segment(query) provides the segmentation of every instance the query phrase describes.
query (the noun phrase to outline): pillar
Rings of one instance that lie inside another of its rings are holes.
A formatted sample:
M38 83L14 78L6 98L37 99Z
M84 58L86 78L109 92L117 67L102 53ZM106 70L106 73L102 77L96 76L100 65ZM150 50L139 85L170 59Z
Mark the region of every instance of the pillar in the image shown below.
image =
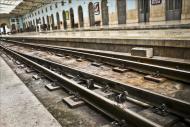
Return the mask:
M190 0L182 0L182 15L181 19L184 20L188 20L189 19L190 21Z

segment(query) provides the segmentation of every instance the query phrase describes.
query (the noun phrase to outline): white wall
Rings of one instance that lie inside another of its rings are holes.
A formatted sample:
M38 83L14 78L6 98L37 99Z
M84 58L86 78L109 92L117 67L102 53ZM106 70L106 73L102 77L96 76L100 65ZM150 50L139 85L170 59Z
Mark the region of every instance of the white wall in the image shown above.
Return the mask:
M32 21L33 24L33 18L35 21L35 25L36 23L36 19L41 18L41 23L42 21L42 17L46 18L45 19L45 23L47 24L47 16L51 16L52 13L54 17L54 22L55 26L57 26L57 22L56 15L57 11L59 13L60 21L63 21L63 17L62 14L63 10L68 11L71 9L69 8L73 8L74 13L74 17L75 23L78 23L78 6L80 6L81 5L83 9L84 24L89 24L89 18L88 5L90 2L95 3L95 2L99 2L100 9L100 13L99 15L95 15L95 21L101 21L101 0L72 0L72 3L70 4L69 5L68 0L64 0L66 2L63 7L61 4L61 2L62 0L58 0L59 2L57 3L58 7L59 8L55 8L55 2L44 6L30 13L23 16L24 17L24 22L27 22ZM116 0L108 0L109 14L116 12ZM35 11L37 15L36 15L29 17L29 15L33 13L34 15ZM52 10L50 10L50 5L52 6ZM67 20L67 23L70 24L70 21ZM48 10L48 12L46 12L46 11L46 6ZM40 11L40 15L39 16L38 11ZM43 8L43 12L42 14L42 10ZM25 19L25 17L26 17L28 18Z

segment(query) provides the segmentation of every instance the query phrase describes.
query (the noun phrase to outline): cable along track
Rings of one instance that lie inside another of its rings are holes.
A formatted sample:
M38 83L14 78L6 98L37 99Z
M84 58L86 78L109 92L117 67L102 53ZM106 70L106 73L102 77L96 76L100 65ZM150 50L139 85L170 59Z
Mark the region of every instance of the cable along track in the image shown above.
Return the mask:
M154 105L157 107L156 110L160 111L167 106L167 110L163 111L168 114L162 118L165 118L173 116L177 118L185 120L189 118L190 110L190 103L176 99L168 97L152 92L125 84L124 84L107 79L97 76L65 66L54 62L35 57L20 53L1 46L5 51L26 64L36 69L41 73L48 77L64 84L62 87L66 88L70 91L79 93L80 97L86 102L98 109L115 120L120 121L124 120L136 126L142 127L158 127L163 123L158 123L154 122L139 114L138 112L145 110L152 111ZM124 92L127 91L129 95L125 97L127 101L125 102L128 107L133 101L132 105L138 105L136 110L139 110L139 106L141 111L134 111L129 108L123 107L123 103L120 104L111 98L104 97L91 90L84 86L78 83L74 80L67 77L67 74L73 75L75 78L79 75L81 79L92 79L99 85L103 88L107 84L114 92L117 91L116 95L120 95ZM62 71L56 72L52 71L52 68L55 68ZM161 118L163 114L161 112L160 116ZM51 67L51 70L47 69ZM62 73L62 75L59 74Z

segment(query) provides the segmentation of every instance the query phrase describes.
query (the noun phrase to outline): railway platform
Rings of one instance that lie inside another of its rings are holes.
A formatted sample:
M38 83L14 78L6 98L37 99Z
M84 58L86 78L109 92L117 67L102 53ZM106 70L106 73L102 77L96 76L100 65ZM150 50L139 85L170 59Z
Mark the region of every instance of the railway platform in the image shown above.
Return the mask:
M2 0L0 3L0 110L0 127L190 127L190 0L67 0Z
M0 126L3 127L49 127L47 126L56 127L61 127L61 126L56 120L46 109L41 103L30 91L25 85L16 75L1 57L0 58Z
M153 52L154 56L166 57L175 58L186 59L190 59L189 52L190 44L189 46L190 34L190 29L180 29L174 28L176 29L160 29L138 30L110 30L84 31L64 31L40 32L42 33L36 32L30 32L4 36L4 38L28 42L35 42L39 44L47 44L61 46L80 48L92 49L99 50L119 52L130 53L132 48L137 47L149 48L153 48Z
M67 39L71 38L75 38L79 39L82 38L101 39L148 39L146 40L153 39L160 39L165 40L163 39L170 40L190 40L190 30L189 28L185 29L177 29L179 28L172 29L174 28L168 29L153 29L149 28L151 29L143 29L139 30L133 29L129 30L125 29L120 29L116 30L112 29L108 30L101 30L97 29L93 30L79 30L75 29L71 31L69 30L54 30L50 31L34 32L28 32L20 33L9 35L1 35L4 37L11 37L20 38L22 37L27 38L31 38L31 37L35 38L60 39L67 38Z

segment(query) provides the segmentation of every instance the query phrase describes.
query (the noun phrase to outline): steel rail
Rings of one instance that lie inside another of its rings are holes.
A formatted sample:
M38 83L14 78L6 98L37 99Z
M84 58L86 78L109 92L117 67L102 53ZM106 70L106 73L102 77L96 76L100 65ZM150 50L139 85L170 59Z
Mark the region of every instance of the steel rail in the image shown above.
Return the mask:
M49 46L42 46L30 44L20 43L21 44L35 47L39 48L48 49L48 51L61 52L67 53L69 54L73 54L79 56L86 57L84 58L92 59L103 62L108 64L112 63L118 66L126 67L140 72L149 74L158 73L162 76L175 80L184 81L182 82L190 83L190 78L189 80L190 75L190 71L181 70L169 67L161 66L157 65L153 65L149 63L144 63L136 61L128 60L124 59L116 58L113 57L100 55L83 52L76 51L64 49L53 48ZM17 40L16 42L18 43Z
M162 126L140 115L129 109L125 108L121 108L121 105L104 97L90 90L85 87L80 85L73 81L63 76L56 73L49 69L17 53L9 49L2 46L0 46L4 51L13 56L14 56L14 58L21 60L21 61L29 66L31 66L36 69L40 72L44 74L45 76L50 77L56 80L62 84L61 86L74 92L77 92L84 101L93 106L102 112L114 119L118 121L122 120L126 120L131 124L140 127L162 127Z
M134 56L131 56L119 54L113 52L113 53L108 52L96 51L92 49L93 50L89 49L84 49L68 47L60 46L51 45L43 44L37 44L29 42L30 43L16 41L14 40L5 40L8 42L16 43L22 45L26 45L35 46L44 47L55 48L59 50L62 49L70 50L75 51L87 53L89 53L93 54L106 56L111 57L122 59L134 61L144 63L152 64L162 66L173 68L175 68L181 70L188 70L189 72L190 68L190 63L185 62L181 62L166 60L150 58Z
M74 75L78 75L87 79L94 79L95 81L96 82L101 85L103 84L104 85L103 88L106 85L108 85L113 89L120 91L128 91L129 95L135 98L139 98L138 99L151 105L157 106L157 107L163 104L167 105L168 109L169 107L170 112L174 112L173 113L185 118L190 118L190 103L185 101L170 97L159 94L154 92L136 87L130 84L126 84L116 81L102 77L92 74L86 73L88 72L81 71L77 69L72 68L65 65L60 64L52 61L50 61L40 58L28 55L14 51L15 52L21 55L37 62L39 62L46 65L53 66L58 69L63 71Z
M181 70L186 70L190 71L190 63L180 62L165 60L150 58L142 57L134 56L124 55L105 52L95 51L89 50L85 50L73 48L65 47L59 47L55 46L57 47L52 46L52 48L64 49L76 51L87 53L89 53L99 55L111 57L127 60L135 61L138 62L150 64L162 66L173 68Z

